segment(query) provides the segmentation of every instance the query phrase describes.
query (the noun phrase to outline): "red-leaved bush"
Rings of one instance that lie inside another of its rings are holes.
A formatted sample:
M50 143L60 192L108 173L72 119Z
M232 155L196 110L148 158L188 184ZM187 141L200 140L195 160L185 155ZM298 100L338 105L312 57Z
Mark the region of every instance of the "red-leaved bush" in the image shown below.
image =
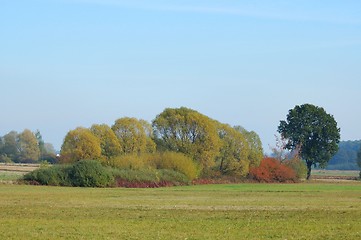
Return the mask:
M250 177L255 180L261 182L265 182L269 183L274 182L295 182L298 180L295 171L291 168L283 164L278 160L274 158L271 158L267 157L263 159L258 167L254 167L250 169Z

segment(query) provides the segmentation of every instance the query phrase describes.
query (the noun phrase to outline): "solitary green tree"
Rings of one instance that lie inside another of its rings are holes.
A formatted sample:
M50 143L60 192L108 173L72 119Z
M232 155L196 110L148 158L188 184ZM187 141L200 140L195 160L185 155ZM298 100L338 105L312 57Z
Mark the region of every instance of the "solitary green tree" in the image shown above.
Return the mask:
M337 151L340 138L340 130L337 126L337 123L332 115L328 114L323 108L309 104L305 104L300 106L296 105L294 109L289 110L286 121L281 121L278 130L282 137L286 139L287 141L285 148L292 150L298 148L300 156L306 162L307 168L307 179L310 179L312 166L317 164L321 167L325 167L330 159Z

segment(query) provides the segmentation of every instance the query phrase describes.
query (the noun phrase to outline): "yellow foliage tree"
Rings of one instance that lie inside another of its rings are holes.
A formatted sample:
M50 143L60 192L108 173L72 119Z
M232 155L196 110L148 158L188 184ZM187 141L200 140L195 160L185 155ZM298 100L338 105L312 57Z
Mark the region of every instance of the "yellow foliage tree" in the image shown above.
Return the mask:
M160 114L156 118L153 122L153 126L155 130L155 137L158 149L162 151L171 151L183 153L195 160L200 166L204 173L208 171L215 163L215 158L219 150L220 142L217 133L215 121L200 113L194 110L183 107L179 108L167 108Z
M102 156L106 159L110 159L112 157L119 155L121 151L121 147L119 142L115 134L111 128L108 125L104 124L98 125L100 124L94 124L90 129L93 134L94 135L98 138L100 142L101 152Z
M40 150L39 148L37 139L34 133L27 129L25 129L21 134L20 132L18 139L19 159L20 162L33 162L38 160L40 156Z
M101 151L100 140L95 136L93 134L89 129L79 127L74 130L69 131L64 140L63 144L61 148L61 161L65 163L71 162L75 162L81 160L87 160L91 159L96 160L101 158Z
M151 132L148 127L145 120L139 120L135 118L124 117L119 119L115 121L114 126L113 124L112 129L117 137L121 147L121 154L139 154L149 152L154 152L155 148L155 144L151 138Z
M220 150L220 153L217 158L217 161L219 169L223 174L238 176L243 177L247 175L249 171L249 167L250 163L249 156L250 149L247 141L243 134L230 126L226 124L218 123L218 133L222 143Z
M264 156L262 144L261 140L257 133L253 131L248 131L242 127L240 126L235 126L234 128L241 133L242 133L246 140L248 144L249 148L249 154L248 158L250 161L250 165L254 167L260 166L259 165L262 160Z

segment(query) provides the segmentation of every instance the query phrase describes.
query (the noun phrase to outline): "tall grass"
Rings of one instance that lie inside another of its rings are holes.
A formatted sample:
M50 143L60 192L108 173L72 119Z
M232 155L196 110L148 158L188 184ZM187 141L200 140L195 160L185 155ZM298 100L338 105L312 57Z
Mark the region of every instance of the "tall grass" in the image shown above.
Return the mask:
M190 180L197 178L199 173L199 169L196 163L190 158L180 153L170 152L165 152L163 153L146 154L138 155L130 155L120 156L113 158L109 161L109 165L116 168L121 169L140 170L144 171L148 169L164 169L173 170L181 173L185 175Z

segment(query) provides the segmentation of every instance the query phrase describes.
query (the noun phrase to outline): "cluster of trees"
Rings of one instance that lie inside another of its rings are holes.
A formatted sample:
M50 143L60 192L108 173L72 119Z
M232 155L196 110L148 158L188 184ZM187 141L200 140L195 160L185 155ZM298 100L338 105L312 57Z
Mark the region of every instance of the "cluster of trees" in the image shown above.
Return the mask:
M357 164L357 156L359 149L360 151L361 144L361 140L357 140L359 141L341 141L339 144L339 149L337 153L332 157L326 169L333 170L358 170L359 168Z
M0 162L30 163L34 163L43 160L50 162L56 162L56 154L53 146L49 143L45 143L42 138L41 132L37 130L35 133L27 129L26 128L23 132L19 133L12 131L5 135L0 138Z
M100 159L105 163L110 165L114 158L121 156L141 156L147 154L152 154L166 152L172 152L181 153L193 160L202 175L208 175L217 172L226 175L241 176L246 176L249 172L249 168L253 166L258 166L263 156L263 152L261 140L255 132L251 131L250 132L239 126L233 127L227 124L221 123L189 108L182 107L180 108L167 108L155 118L151 124L146 121L126 117L116 120L112 126L95 124L89 128L80 127L73 130L69 131L64 140L61 150L61 161L69 163L85 159Z
M361 140L357 140L353 141L341 141L339 144L339 150L330 160L326 169L331 170L359 170L360 168L360 179L361 177Z
M181 108L167 108L155 118L151 124L145 121L132 118L120 118L110 127L106 125L93 125L90 129L78 128L68 133L61 150L62 160L66 162L72 162L84 159L102 159L110 163L114 157L128 155L139 155L160 152L175 152L184 154L195 162L203 176L208 176L217 172L222 174L243 177L249 174L250 168L258 167L263 157L263 151L260 139L255 132L249 132L240 126L232 127L210 118L194 110L183 107ZM285 142L283 148L297 153L298 157L305 162L307 169L307 179L310 179L312 166L324 168L332 157L338 150L338 145L340 138L340 131L334 118L322 108L311 104L304 104L290 109L286 120L281 121L278 130Z
M258 135L239 126L232 126L220 122L189 108L167 108L150 123L139 119L126 117L116 120L112 126L104 124L94 124L89 128L79 127L68 132L61 147L60 163L75 163L81 160L100 160L104 165L119 169L135 170L133 178L128 176L129 170L123 177L127 175L129 179L137 179L140 172L144 175L142 179L148 179L151 174L153 179L158 179L159 170L166 170L164 178L169 180L170 175L179 179L179 175L169 171L174 171L191 180L201 175L202 177L223 175L241 177L252 175L256 179L264 179L261 181L289 181L300 177L307 167L307 179L311 178L311 166L325 167L339 148L340 131L334 118L322 108L309 104L305 104L289 110L286 120L281 121L278 130L283 141L279 152L275 152L276 159L265 159L264 163L260 165L263 155L262 143ZM43 159L52 162L51 157L55 158L55 152L51 144L45 144L39 131L33 133L29 130L25 130L20 134L13 131L0 138L0 161L33 162ZM284 157L284 149L290 150L292 155ZM356 162L361 166L361 149ZM292 159L286 163L285 159Z

